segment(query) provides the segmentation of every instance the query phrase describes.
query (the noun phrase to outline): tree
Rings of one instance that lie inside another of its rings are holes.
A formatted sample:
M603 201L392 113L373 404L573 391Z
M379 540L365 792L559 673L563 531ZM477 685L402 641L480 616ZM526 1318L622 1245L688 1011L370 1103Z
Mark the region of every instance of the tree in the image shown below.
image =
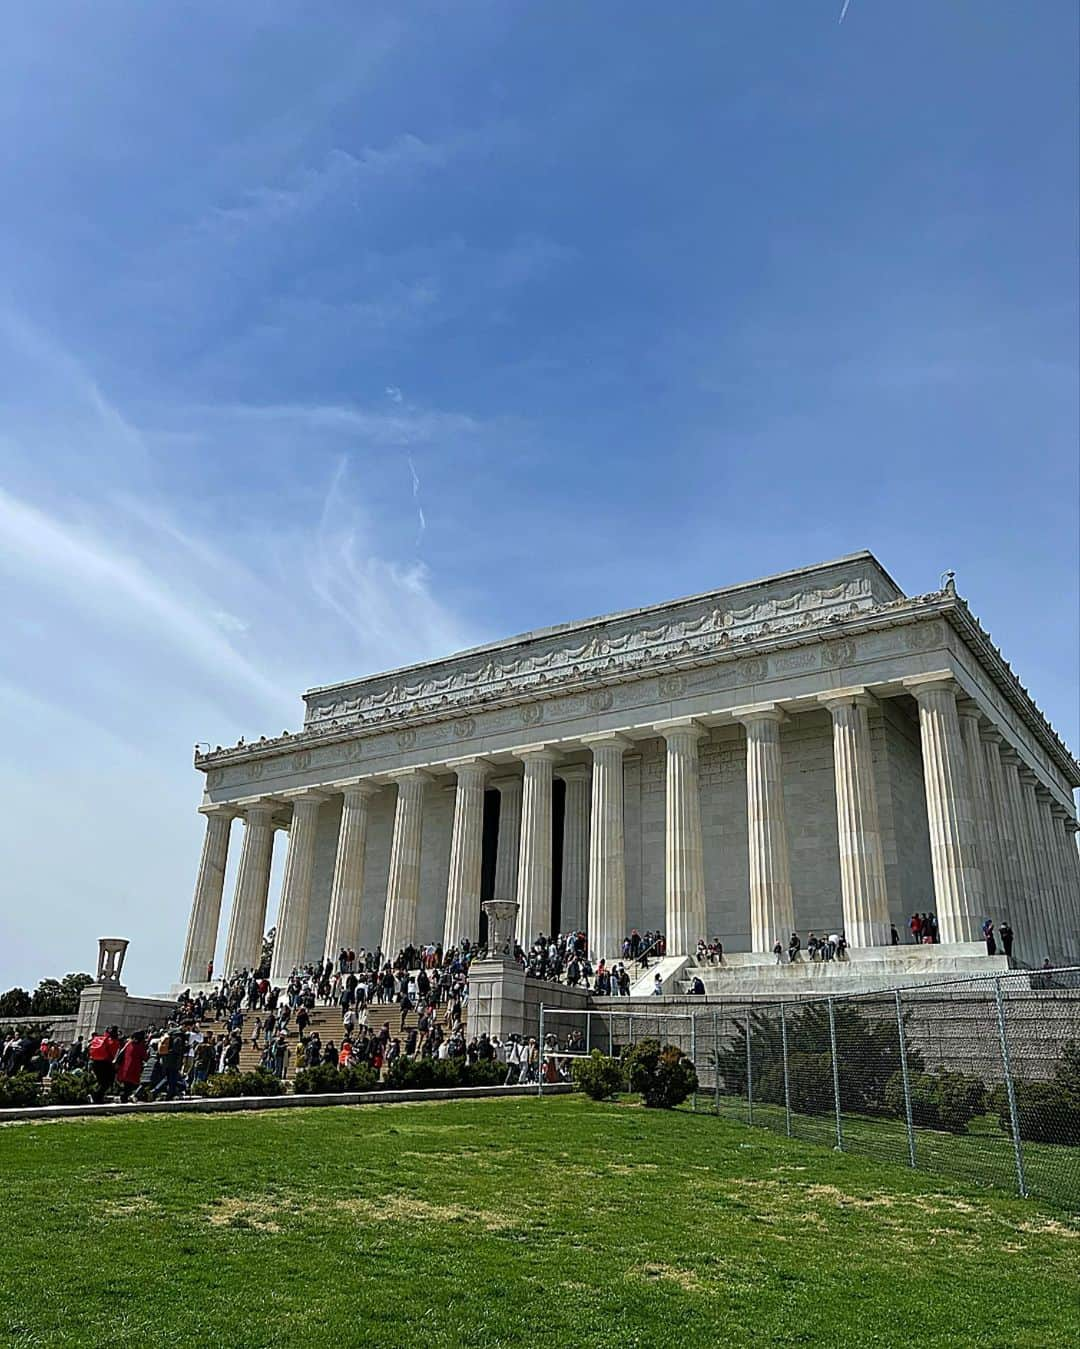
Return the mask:
M84 973L69 973L61 980L51 978L43 979L33 994L31 1012L35 1015L71 1015L77 1011L82 990L94 981L91 975Z
M259 969L258 973L263 976L268 976L271 966L276 937L276 927L271 927L263 938Z
M31 1015L32 999L31 994L21 987L15 987L0 995L0 1017L21 1017Z
M890 1079L901 1070L899 1038L894 1017L868 1018L850 1003L836 1002L834 1012L841 1108L852 1113L889 1113L885 1090ZM824 1003L815 1003L787 1016L788 1075L793 1107L797 1109L795 1096L806 1102L808 1114L832 1105L832 1061L828 1006ZM754 1079L753 1092L755 1099L783 1105L783 1041L779 1014L772 1010L749 1013L750 1061ZM729 1092L745 1096L747 1088L747 1025L740 1024L728 1047L715 1054L716 1065ZM907 1047L908 1069L914 1074L922 1071L925 1063L920 1051ZM829 1083L829 1102L821 1104L821 1083ZM795 1085L799 1072L806 1078L805 1091Z

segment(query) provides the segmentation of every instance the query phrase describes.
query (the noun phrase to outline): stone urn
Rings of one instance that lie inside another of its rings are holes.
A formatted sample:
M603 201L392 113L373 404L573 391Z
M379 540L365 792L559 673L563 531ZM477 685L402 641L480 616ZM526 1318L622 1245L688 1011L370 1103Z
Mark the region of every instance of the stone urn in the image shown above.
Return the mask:
M482 908L488 920L487 952L488 958L505 958L512 959L514 955L516 919L519 907L516 901L502 900L494 900L483 903Z

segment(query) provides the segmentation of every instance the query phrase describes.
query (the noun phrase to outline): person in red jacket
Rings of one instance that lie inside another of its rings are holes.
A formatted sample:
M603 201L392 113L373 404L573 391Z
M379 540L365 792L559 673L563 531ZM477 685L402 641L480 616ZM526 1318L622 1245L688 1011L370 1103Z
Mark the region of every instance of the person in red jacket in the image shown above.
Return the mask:
M133 1033L124 1044L116 1059L116 1079L121 1088L120 1101L126 1103L140 1083L143 1068L148 1056L148 1051L144 1031L138 1030Z
M115 1059L120 1048L119 1029L116 1025L108 1027L104 1034L99 1033L92 1038L88 1054L91 1070L96 1080L96 1086L92 1093L94 1103L104 1103L106 1095L112 1086L115 1079Z

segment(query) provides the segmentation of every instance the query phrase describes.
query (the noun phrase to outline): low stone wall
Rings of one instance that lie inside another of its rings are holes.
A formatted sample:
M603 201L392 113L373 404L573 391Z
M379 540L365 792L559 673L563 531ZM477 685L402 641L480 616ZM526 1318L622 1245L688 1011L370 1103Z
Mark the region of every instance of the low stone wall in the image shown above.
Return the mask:
M207 1099L199 1098L141 1103L108 1103L101 1105L66 1105L0 1109L0 1123L27 1122L66 1118L185 1113L219 1113L330 1106L360 1106L443 1101L457 1099L481 1099L538 1095L536 1084L528 1086L506 1086L409 1090L378 1090L366 1092ZM543 1095L564 1094L575 1090L570 1083L544 1084Z

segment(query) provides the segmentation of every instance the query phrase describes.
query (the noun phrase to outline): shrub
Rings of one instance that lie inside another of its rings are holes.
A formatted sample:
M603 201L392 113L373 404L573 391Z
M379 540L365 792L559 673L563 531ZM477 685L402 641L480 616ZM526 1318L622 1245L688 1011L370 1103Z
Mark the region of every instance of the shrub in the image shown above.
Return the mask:
M934 1073L915 1073L909 1075L912 1117L913 1125L959 1134L967 1132L967 1126L974 1117L985 1112L987 1095L985 1084L978 1078L942 1069ZM886 1086L886 1103L891 1113L899 1117L906 1116L902 1073L896 1072Z
M495 1060L481 1060L471 1065L466 1065L464 1073L463 1084L467 1086L495 1086L502 1085L506 1077L506 1067Z
M1059 1069L1052 1080L1031 1082L1017 1081L1014 1086L1020 1137L1029 1142L1075 1146L1080 1145L1080 1089L1072 1086L1069 1072ZM997 1113L1002 1129L1011 1136L1012 1130L1006 1088L1000 1085L993 1092L991 1106Z
M592 1099L597 1101L612 1098L625 1088L624 1074L620 1065L616 1060L605 1056L595 1048L588 1058L574 1060L572 1070L574 1083Z
M415 1059L400 1057L391 1064L386 1077L386 1086L396 1089L426 1089L437 1086L457 1084L458 1079L456 1062L452 1060L439 1061L431 1058ZM454 1083L447 1083L446 1077L453 1073Z
M24 1070L7 1077L0 1077L0 1107L22 1107L41 1104L41 1084L36 1074Z
M671 1108L681 1103L697 1089L698 1083L694 1065L677 1046L669 1044L662 1047L657 1039L644 1039L628 1050L623 1059L627 1082L631 1090L640 1092L647 1108Z
M848 1002L834 1003L834 1019L838 1050L838 1071L841 1108L849 1113L882 1114L888 1110L884 1092L892 1075L900 1070L899 1040L894 1017L869 1018ZM787 1016L787 1035L792 1109L804 1113L821 1113L832 1107L831 1042L827 1003L816 1003ZM783 1105L783 1043L780 1019L774 1012L751 1012L749 1019L750 1053L754 1077L753 1095L756 1099ZM745 1097L747 1086L747 1056L746 1027L740 1024L728 1047L717 1052L714 1061L728 1091ZM924 1060L918 1050L908 1048L908 1070L915 1074L924 1068ZM796 1075L791 1066L798 1055L806 1087L796 1087ZM822 1104L818 1084L828 1076L829 1107ZM821 1062L809 1064L809 1057L816 1056Z
M378 1072L366 1064L355 1065L346 1069L328 1064L320 1064L298 1071L293 1086L295 1094L309 1094L369 1091L378 1087Z
M225 1073L213 1075L203 1082L192 1083L191 1091L194 1096L213 1099L236 1097L271 1097L283 1094L285 1089L282 1081L264 1069L259 1068L247 1073Z
M86 1074L80 1071L56 1073L48 1079L48 1104L54 1105L79 1104L86 1104L94 1085Z
M790 1104L791 1110L799 1114L816 1115L828 1114L835 1109L835 1098L831 1056L826 1053L798 1053L789 1054L788 1069ZM754 1097L762 1101L778 1104L785 1104L783 1066L782 1061L770 1066L754 1085Z

